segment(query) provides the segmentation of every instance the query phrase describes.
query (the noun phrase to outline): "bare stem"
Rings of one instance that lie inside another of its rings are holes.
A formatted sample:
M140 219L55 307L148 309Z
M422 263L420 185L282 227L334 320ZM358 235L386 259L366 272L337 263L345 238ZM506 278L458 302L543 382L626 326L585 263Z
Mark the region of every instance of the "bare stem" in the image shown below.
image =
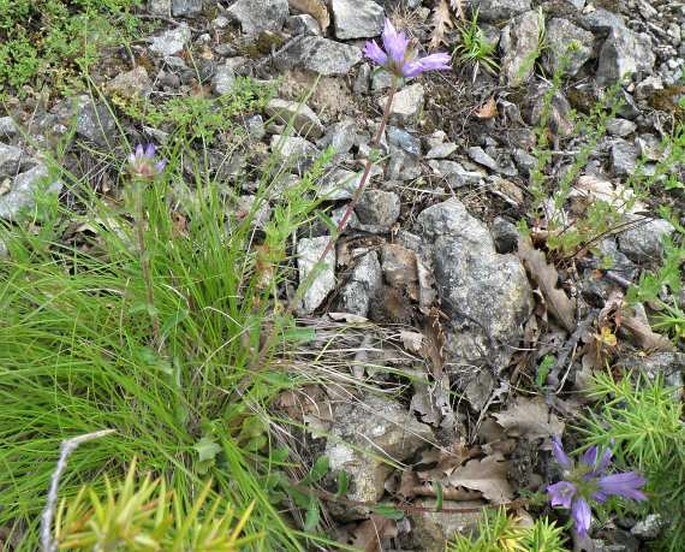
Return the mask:
M153 349L159 352L161 345L161 332L159 320L155 307L153 283L149 259L147 255L145 240L145 214L143 196L143 188L139 181L136 185L135 195L136 209L136 218L135 225L141 264L142 274L146 291L146 302L147 308L151 321L153 336Z

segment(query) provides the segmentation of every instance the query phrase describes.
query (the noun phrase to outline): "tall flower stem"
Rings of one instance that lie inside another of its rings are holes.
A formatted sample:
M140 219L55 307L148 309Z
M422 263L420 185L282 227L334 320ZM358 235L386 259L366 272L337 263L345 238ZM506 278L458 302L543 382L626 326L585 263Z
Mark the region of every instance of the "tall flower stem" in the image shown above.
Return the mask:
M339 237L345 229L360 199L369 179L374 162L374 155L369 155L365 162L361 178L334 232L330 237L323 251L305 279L301 283L295 295L294 300L290 302L283 313L285 317L291 316L307 291L312 284L319 269L323 267L326 258L335 245ZM390 89L384 108L380 124L374 137L370 143L371 148L378 148L381 141L389 120L394 97L399 85L399 78L393 74ZM257 370L264 365L268 351L272 349L278 336L278 325L273 325L267 339L263 342L256 359L252 366L252 370Z
M145 225L146 219L144 205L144 186L142 182L138 181L134 181L135 221L136 234L141 265L142 274L146 293L146 309L150 317L153 336L153 349L159 352L161 347L161 332L159 318L155 306L153 282L149 258L146 247L145 238Z

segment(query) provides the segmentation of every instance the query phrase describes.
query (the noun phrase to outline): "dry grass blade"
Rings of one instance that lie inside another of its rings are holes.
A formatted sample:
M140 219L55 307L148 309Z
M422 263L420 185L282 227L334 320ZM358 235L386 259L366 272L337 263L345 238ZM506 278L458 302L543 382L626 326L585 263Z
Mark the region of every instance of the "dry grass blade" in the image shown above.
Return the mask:
M562 290L557 288L558 274L556 270L552 265L548 264L544 253L534 248L529 238L519 238L518 247L518 255L533 280L540 289L547 303L547 307L552 315L567 331L572 332L576 328L573 303Z
M448 29L453 26L452 17L448 0L437 0L433 13L431 24L433 28L430 44L430 49L435 49L446 42L445 36Z
M305 14L309 14L316 19L324 34L330 23L330 17L327 6L323 0L288 0L289 6Z

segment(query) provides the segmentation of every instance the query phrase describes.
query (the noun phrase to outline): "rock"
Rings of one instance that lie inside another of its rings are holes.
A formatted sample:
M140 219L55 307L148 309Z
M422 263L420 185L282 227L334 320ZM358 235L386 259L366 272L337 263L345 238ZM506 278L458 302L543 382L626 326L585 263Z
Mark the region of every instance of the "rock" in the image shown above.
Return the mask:
M381 253L381 261L384 279L387 284L392 287L403 292L411 299L418 300L419 286L418 276L416 268L417 264L417 257L415 252L399 244L390 243L382 244Z
M333 18L335 35L337 39L343 40L374 37L380 34L383 28L385 16L383 7L372 0L331 0L330 6Z
M101 146L109 144L112 137L115 135L116 123L107 106L98 102L97 104L91 97L85 95L77 97L76 130L78 135L91 141Z
M654 94L664 90L664 86L662 78L657 75L652 75L639 82L635 87L634 95L637 100L646 100Z
M662 517L658 514L648 514L645 519L638 522L631 528L631 534L643 540L653 540L657 538L661 532L663 525Z
M271 147L272 151L279 153L282 157L291 162L314 158L318 155L319 151L314 144L301 137L276 134L271 138Z
M149 13L155 15L159 15L169 17L171 14L171 0L148 0L147 5L147 9Z
M287 0L237 0L234 4L227 9L227 15L239 22L243 33L249 35L255 35L265 31L281 31L289 14L289 8Z
M386 167L386 180L398 180L402 181L409 180L413 180L420 177L422 173L421 166L417 157L406 152L398 148L390 146L390 158Z
M174 55L182 51L191 37L191 31L187 24L183 23L177 27L168 30L151 38L151 44L149 48L152 52L165 57Z
M202 0L171 0L171 14L175 17L192 16L200 14L202 11L203 5Z
M446 181L450 188L458 188L467 185L479 185L485 176L484 172L472 171L465 169L460 163L449 160L439 160L441 161L430 160L428 163L429 167L440 177Z
M619 234L618 239L619 248L628 258L637 263L643 263L656 262L660 260L663 254L663 248L662 241L663 237L671 235L675 229L668 221L660 219L645 219L644 217L629 215L629 218L637 222L635 226Z
M136 66L130 71L118 74L113 80L108 83L107 88L110 92L124 98L130 99L143 98L148 98L152 91L152 82L149 77L146 69L142 66Z
M613 118L606 121L605 125L608 133L614 136L619 137L624 137L629 135L633 133L637 129L637 125L633 122L626 119L620 118Z
M517 15L527 11L531 10L531 0L474 0L471 4L471 9L478 9L478 15L479 21L486 22L491 22L495 23L506 20L510 20Z
M654 352L648 355L639 355L629 356L620 360L616 366L629 372L641 373L654 382L659 378L663 385L673 388L677 396L679 396L683 386L685 377L685 353L679 352Z
M548 47L543 54L543 65L546 71L551 75L563 70L563 75L572 76L577 74L580 69L592 56L594 39L594 34L575 25L566 19L560 18L553 18L546 24L546 34Z
M285 49L277 53L274 59L274 63L279 70L283 71L295 68L302 68L325 76L340 75L347 75L352 67L362 59L362 52L360 48L317 36L303 36L296 39Z
M53 181L47 185L49 174L47 169L44 165L40 164L16 176L13 181L8 192L4 194L0 195L0 218L12 221L16 221L22 211L35 208L37 195L44 193L52 194L56 194L60 192L63 184L59 181Z
M215 94L220 95L231 93L234 89L236 76L232 64L227 62L218 67L212 79L212 89Z
M610 278L615 276L620 281L633 282L638 275L638 268L625 254L618 250L617 244L615 238L606 238L599 243L598 248L601 255L605 258L604 262L608 261L610 265L606 273Z
M419 139L407 131L403 129L393 126L388 126L386 130L387 138L388 143L398 147L414 156L419 156L421 153L421 143Z
M327 128L326 135L317 143L320 147L324 148L328 146L332 147L338 157L341 157L348 153L358 141L358 131L356 123L353 120L347 119L334 124Z
M426 509L419 513L410 515L412 540L415 544L416 549L425 552L443 552L450 549L449 544L454 538L457 533L468 535L476 531L479 523L482 522L482 513L483 503L476 501L466 502L468 501L454 502L445 500L442 506L446 511L440 511L436 500L430 499L417 500L417 507Z
M329 466L332 473L343 471L348 474L350 481L350 490L347 494L347 499L372 504L378 501L385 492L384 485L387 478L393 470L393 464L403 461L415 455L418 449L432 440L433 435L429 426L418 422L412 414L406 410L396 401L368 394L361 398L338 405L335 410L325 452L329 460ZM358 518L366 513L345 505L341 508L340 515L347 520Z
M14 121L10 116L0 117L0 140L10 138L16 135L18 131L18 127Z
M589 30L594 32L607 33L615 31L619 32L624 29L626 29L624 20L622 16L611 12L603 8L596 8L583 15L581 24Z
M522 335L522 325L532 311L532 293L524 268L515 256L498 254L489 231L480 221L469 215L462 203L454 198L424 210L418 217L427 246L429 256L433 259L435 279L443 310L450 318L446 350L449 357L447 364L457 367L461 362L470 365L488 365L497 371L507 366L512 354L513 348Z
M570 118L571 106L568 100L561 91L555 91L549 103L549 110L546 117L548 128L553 136L566 137L572 136L575 131L574 125ZM534 127L541 123L546 109L546 97L548 86L543 84L533 92L527 102L528 106L526 110L527 122Z
M324 131L324 127L318 117L307 105L296 102L276 98L269 101L265 108L265 111L268 117L273 118L278 122L292 125L295 131L310 138L318 138L322 136Z
M537 55L540 49L540 17L537 11L530 10L515 17L502 29L500 40L500 47L503 53L501 64L501 73L505 82L510 86L517 86L527 81L532 75Z
M650 161L660 161L664 158L666 151L666 144L658 137L655 135L646 133L639 136L635 141L639 155L642 159Z
M373 297L376 295L382 284L382 274L377 252L373 251L366 254L361 258L352 271L348 280L341 290L341 298L339 304L339 309L344 312L355 314L360 316L367 317L369 313L369 306Z
M336 256L334 246L322 261L323 267L317 269L316 276L310 281L306 280L315 267L330 240L329 236L322 236L313 238L301 238L298 242L297 247L299 279L300 286L310 284L304 293L301 304L297 307L299 314L310 314L323 302L335 286L335 272Z
M491 231L497 252L501 254L511 253L516 250L519 237L519 233L516 225L499 216L494 219Z
M467 149L468 155L473 161L494 171L498 171L499 169L497 162L491 157L479 146L474 146Z
M398 195L393 192L389 192L380 190L366 189L362 194L360 200L355 209L355 212L359 221L363 225L370 225L388 231L397 220L400 214L400 199Z
M614 176L626 176L632 174L637 167L638 157L638 152L636 147L631 143L622 139L617 139L612 143L611 150L611 165Z
M320 36L322 33L320 25L315 18L308 14L289 16L285 24L285 29L294 36L302 35L311 36Z
M391 108L390 115L390 120L393 124L410 125L415 122L419 112L423 109L425 89L421 83L415 83L404 88L395 94ZM380 99L378 103L383 110L387 101L387 96Z
M448 142L433 146L427 153L425 157L427 159L443 159L448 157L456 151L457 147L453 142Z
M6 178L13 178L16 176L20 169L24 155L22 150L18 147L2 144L0 142L0 181Z
M600 51L598 68L595 77L600 85L609 86L637 72L651 73L656 59L652 49L652 42L650 37L644 33L638 34L625 28L612 31L605 41Z
M356 172L339 168L334 170L323 178L318 193L319 197L323 198L330 201L335 201L351 199L361 180L362 172ZM382 174L382 169L374 164L369 175L369 179Z

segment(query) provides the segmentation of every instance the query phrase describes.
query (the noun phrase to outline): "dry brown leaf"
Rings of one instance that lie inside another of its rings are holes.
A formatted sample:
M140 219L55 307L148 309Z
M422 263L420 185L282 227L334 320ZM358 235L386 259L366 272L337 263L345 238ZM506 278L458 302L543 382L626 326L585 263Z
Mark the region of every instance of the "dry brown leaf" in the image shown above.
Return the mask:
M362 522L351 532L353 537L350 543L356 549L362 550L365 552L380 552L382 549L382 539L391 538L397 536L397 531L396 522L384 516L373 514L369 519Z
M422 351L424 339L424 335L422 333L402 330L399 336L402 342L404 348L408 351L414 353L419 353Z
M430 44L430 49L436 49L442 44L446 42L446 31L453 26L452 17L448 0L437 0L433 13L431 24L433 28Z
M498 504L509 502L513 497L513 490L507 479L509 464L501 454L495 454L479 460L475 459L458 468L449 476L448 480L451 485L479 491L486 499Z
M556 270L552 265L548 264L544 253L534 248L528 237L521 237L518 243L518 255L533 280L540 289L546 301L549 312L568 332L573 332L576 327L573 304L563 291L557 288L558 274Z
M303 13L310 15L316 19L324 34L330 23L330 17L327 6L323 0L288 0L289 6Z
M491 97L482 104L474 113L475 117L485 120L493 118L497 115L497 108L495 98L491 96Z
M537 397L531 399L520 397L515 400L514 404L503 411L493 414L499 424L511 435L525 438L530 441L562 434L564 429L564 424L555 414L550 412L549 407L545 404L544 399Z
M465 15L463 7L463 0L450 0L450 5L452 9L456 14L459 19L463 21L465 20Z
M653 331L647 321L636 315L628 309L622 309L620 315L620 324L621 328L628 331L631 335L635 343L643 350L655 351L675 351L674 345L668 338Z

